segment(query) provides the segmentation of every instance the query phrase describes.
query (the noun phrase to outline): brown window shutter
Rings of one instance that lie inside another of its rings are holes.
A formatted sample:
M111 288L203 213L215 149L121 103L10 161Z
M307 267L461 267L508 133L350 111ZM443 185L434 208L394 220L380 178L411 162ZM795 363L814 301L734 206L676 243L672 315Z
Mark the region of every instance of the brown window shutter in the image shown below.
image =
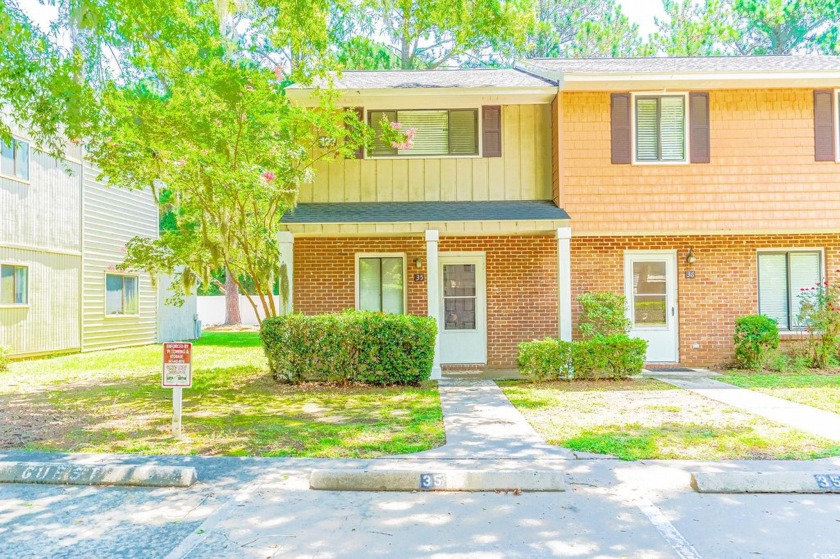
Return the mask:
M502 157L502 131L501 106L482 106L482 157Z
M815 146L815 161L834 161L836 156L835 151L836 132L833 102L833 91L829 90L814 90L814 97Z
M355 111L358 118L360 122L364 123L364 107L356 107L352 109ZM355 154L356 159L364 159L365 153L364 147L359 147Z
M690 163L710 163L711 156L710 149L710 127L709 104L709 94L706 92L691 92L689 96L690 111L689 116L690 142Z
M628 164L632 163L631 145L631 95L628 93L616 93L611 95L611 160L613 164Z

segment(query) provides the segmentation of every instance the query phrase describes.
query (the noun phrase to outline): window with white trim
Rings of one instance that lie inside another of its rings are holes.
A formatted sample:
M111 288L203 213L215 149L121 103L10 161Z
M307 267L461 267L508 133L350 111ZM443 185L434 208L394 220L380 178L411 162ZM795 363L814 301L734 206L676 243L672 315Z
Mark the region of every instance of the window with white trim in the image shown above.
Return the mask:
M687 162L687 136L686 95L637 95L634 100L635 158L636 162Z
M368 112L368 123L376 132L376 137L369 154L374 157L403 156L475 156L479 154L479 118L477 109L445 109L443 110L372 110ZM382 140L381 125L383 118L400 124L403 129L414 129L413 145L410 149L402 150Z
M357 257L357 279L358 300L357 309L362 310L398 314L403 314L405 310L405 264L403 256L370 256L366 255Z
M29 177L30 146L28 142L14 138L8 141L4 140L0 140L0 175L3 175L21 180L28 181Z
M116 274L106 274L106 299L105 303L107 315L134 315L139 314L139 281L137 276L133 276Z
M822 252L812 251L771 251L758 253L758 274L759 312L777 321L780 330L796 330L802 328L797 319L800 309L800 294L804 291L818 286L822 278Z
M0 265L0 305L28 305L28 266L8 265Z

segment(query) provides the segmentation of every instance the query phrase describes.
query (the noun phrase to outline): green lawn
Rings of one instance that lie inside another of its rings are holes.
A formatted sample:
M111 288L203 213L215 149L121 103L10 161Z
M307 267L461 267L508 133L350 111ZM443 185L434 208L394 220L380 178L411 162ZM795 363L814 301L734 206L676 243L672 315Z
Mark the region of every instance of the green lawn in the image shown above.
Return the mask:
M438 391L436 386L380 388L313 385L280 385L270 377L257 333L206 332L194 347L193 389L184 389L183 438L171 437L171 389L160 388L162 349L159 345L82 354L13 363L7 373L0 373L0 447L57 451L180 454L333 457L369 457L416 452L442 445L445 441Z
M724 372L725 376L716 379L738 386L751 389L771 395L836 413L840 413L840 371L822 374L806 373L760 373L738 370Z
M783 426L655 380L634 379L621 381L582 381L533 384L516 381L500 383L505 394L548 442L578 451L608 454L627 460L644 459L690 459L711 460L734 459L807 459L840 455L840 448L837 444Z

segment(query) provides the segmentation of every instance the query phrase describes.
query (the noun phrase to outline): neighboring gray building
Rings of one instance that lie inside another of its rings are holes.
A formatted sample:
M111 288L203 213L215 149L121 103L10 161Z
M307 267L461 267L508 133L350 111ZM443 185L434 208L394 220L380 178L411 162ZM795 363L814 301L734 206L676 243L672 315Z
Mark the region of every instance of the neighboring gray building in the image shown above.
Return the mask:
M159 308L159 290L165 290L169 283L153 286L149 274L123 273L115 268L125 257L124 246L134 236L158 237L158 209L151 192L111 188L96 180L98 172L83 161L81 148L70 146L62 162L33 146L25 134L16 134L13 143L3 143L0 155L0 275L0 345L10 346L15 356L82 351L148 344L167 339L187 339L193 337L195 302L190 300L183 308ZM158 324L165 314L168 324Z

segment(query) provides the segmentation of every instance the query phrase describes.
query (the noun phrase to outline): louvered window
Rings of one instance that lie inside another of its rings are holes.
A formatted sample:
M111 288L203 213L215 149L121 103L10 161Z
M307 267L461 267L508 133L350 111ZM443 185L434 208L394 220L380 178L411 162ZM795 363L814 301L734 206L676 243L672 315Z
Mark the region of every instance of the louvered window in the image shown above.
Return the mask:
M636 162L686 162L686 100L684 95L678 96L636 96L635 101L635 126Z
M453 109L451 110L415 110L389 111L373 110L368 112L368 123L377 132L370 155L377 157L398 156L415 156L478 155L478 109ZM415 128L412 148L405 150L399 149L382 140L381 124L383 117L392 122L400 123L403 129Z
M823 257L819 251L792 251L790 252L763 252L758 254L759 312L776 320L781 330L794 330L802 328L797 319L800 309L800 297L803 291L818 287L822 277L821 262Z

